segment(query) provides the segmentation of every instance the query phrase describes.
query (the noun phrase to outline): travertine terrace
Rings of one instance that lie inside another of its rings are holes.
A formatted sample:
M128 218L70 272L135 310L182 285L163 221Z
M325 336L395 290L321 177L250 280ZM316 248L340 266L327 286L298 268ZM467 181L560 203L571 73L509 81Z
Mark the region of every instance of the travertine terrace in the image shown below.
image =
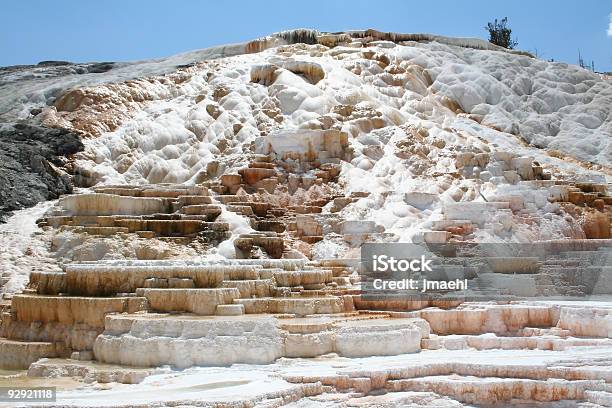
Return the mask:
M235 46L221 55L193 53L193 59L137 68L132 79L119 81L111 70L42 102L35 91L20 109L9 111L16 117L80 134L85 150L70 157L63 169L79 189L32 212L15 213L3 231L7 255L0 258L4 293L0 331L0 369L28 372L11 378L15 381L57 382L70 376L85 389L60 391L59 406L76 406L86 393L92 405L203 406L411 406L448 407L523 404L527 406L612 406L612 197L609 192L612 124L612 84L609 79L566 64L550 63L477 40L366 31L330 34L298 29ZM444 258L450 272L470 282L470 290L459 297L425 299L365 297L359 248L369 243L407 242L458 249ZM477 243L530 245L532 254L487 253L474 258L461 252ZM17 221L28 228L28 245L9 229ZM134 399L113 392L134 392Z

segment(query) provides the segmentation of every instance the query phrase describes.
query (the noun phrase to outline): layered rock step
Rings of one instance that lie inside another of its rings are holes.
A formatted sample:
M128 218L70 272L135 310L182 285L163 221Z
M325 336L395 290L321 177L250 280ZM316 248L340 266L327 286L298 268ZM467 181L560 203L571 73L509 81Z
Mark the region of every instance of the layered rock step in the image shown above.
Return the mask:
M143 238L158 237L189 237L202 236L213 242L219 242L229 237L229 224L215 221L222 211L222 207L214 204L207 188L202 186L187 187L180 185L170 185L164 186L150 185L148 186L112 186L98 187L91 193L66 196L60 200L55 208L39 221L39 226L61 227L88 234L109 236L120 233L136 233Z
M19 358L6 359L6 366L25 368L34 361L34 357L62 357L74 355L96 357L92 352L96 338L104 331L108 316L144 316L161 312L183 315L187 318L200 316L237 317L247 314L281 314L287 316L300 316L316 314L340 314L352 310L352 303L344 298L329 294L327 285L331 283L332 271L315 267L300 259L243 259L212 262L205 261L139 260L114 260L67 264L62 272L35 272L31 276L27 294L14 296L10 312L3 315L1 335L11 347L25 350L17 354Z
M492 244L454 243L426 245L421 248L428 248L434 258L435 267L424 276L429 280L466 280L467 289L456 294L462 301L475 300L512 300L540 296L582 296L610 294L611 271L608 266L612 241L608 240L580 239L569 240L540 241L529 244ZM393 308L410 308L411 299L398 300L391 292L382 295L379 303L394 302ZM371 284L376 275L362 269L361 283ZM372 307L376 308L373 295L369 301L359 300L364 308ZM421 307L424 302L414 301L415 307ZM432 304L425 300L424 304Z
M598 196L597 200L593 199L589 203L597 201L597 205L591 205L595 212L587 212L584 230L587 238L608 238L610 226L609 220L610 216L606 186L593 183L574 183L556 180L548 180L550 174L542 171L541 167L530 158L517 156L507 152L496 152L490 155L465 153L457 154L457 168L464 172L468 178L474 176L472 169L477 169L475 175L478 179L483 166L491 166L491 178L485 170L482 180L510 186L507 193L498 193L493 197L485 198L484 202L473 201L447 204L444 207L444 219L433 223L432 230L422 232L421 239L427 243L444 243L450 241L470 241L474 239L474 232L479 229L484 229L494 234L503 236L511 232L515 222L512 217L518 216L522 220L537 220L541 215L537 210L554 211L554 207L546 204L570 202L569 197L570 192L577 189L588 195ZM310 244L316 243L322 239L321 224L312 218L299 218L305 214L320 214L326 201L335 200L330 212L337 212L361 196L331 197L321 203L311 205L307 203L288 207L289 212L297 215L295 231L298 238ZM337 232L344 235L346 242L356 247L369 240L393 241L395 237L373 227L363 224L359 231ZM405 203L423 211L439 199L435 194L418 192L405 193ZM251 198L230 195L223 198L224 202L232 202L232 209L241 214L252 216L244 206ZM261 174L272 169L271 156L266 156L265 163L253 162L245 171ZM232 193L245 186L242 176L229 174L223 180L228 186L233 185ZM271 215L270 209L264 209L253 213L260 217ZM308 158L298 154L300 165L311 163ZM291 230L293 222L290 218L286 220ZM273 146L268 149L268 154L273 154L274 150ZM299 180L289 176L290 186L292 180ZM280 170L281 165L276 167L277 175ZM296 183L293 188L297 188L302 184Z
M314 357L334 352L347 357L411 353L419 350L421 338L429 336L426 323L419 319L384 319L385 316L360 316L356 315L295 318L279 318L263 315L207 318L161 314L148 314L129 316L112 315L107 317L106 331L97 338L94 350L97 360L107 363L151 367L169 364L180 368L196 365L229 365L235 363L268 364L281 357Z
M35 275L34 283L37 287L38 293L43 294L49 292L77 294L89 296L96 296L115 295L119 293L133 293L139 288L172 287L176 285L187 285L196 288L213 288L219 286L224 278L224 274L230 270L235 272L256 270L257 266L242 266L214 265L206 264L200 265L170 264L162 262L150 261L137 264L99 264L95 263L85 264L70 264L65 267L65 273L52 275L46 274Z
M108 185L92 188L97 193L113 194L122 196L139 197L159 197L176 198L190 195L205 196L209 195L208 189L204 186L197 185L189 186L182 184L158 183L159 184L139 185Z
M269 237L273 237L273 233L279 234L291 232L283 237L290 240L296 238L310 244L315 244L323 239L321 229L317 230L316 220L306 227L307 214L322 214L324 206L334 199L335 195L325 195L317 199L286 206L275 206L266 201L265 194L274 194L279 181L288 186L289 193L293 193L299 189L306 191L314 186L333 185L341 170L337 159L323 158L319 155L296 153L297 161L291 165L279 158L277 152L272 148L261 150L266 153L253 155L247 167L243 167L235 173L227 173L220 176L218 185L214 185L212 189L219 194L216 198L226 206L227 210L249 218L251 227ZM281 257L284 251L279 240L273 244L266 242L262 246L252 240L263 240L250 234L237 238L235 244L240 257L253 257L252 247L262 248L271 257ZM343 139L334 132L321 132L320 136L333 145L336 138ZM338 146L344 146L341 142Z
M524 328L521 333L525 336L491 336L490 334L472 335L457 335L439 336L432 334L429 339L424 339L420 346L424 349L429 349L436 350L440 349L453 350L465 350L469 349L482 350L492 350L496 349L509 350L553 350L557 351L569 349L577 347L608 347L612 346L612 339L604 338L575 338L567 336L568 331L553 329L545 330L533 328Z
M183 312L192 313L198 315L214 315L219 305L228 305L232 304L234 300L240 296L240 292L235 288L222 288L202 289L184 288L176 289L140 288L136 290L136 295L141 296L147 299L150 310L162 312Z
M104 326L104 316L108 313L132 313L148 309L144 297L86 297L64 296L26 295L22 294L13 296L10 315L12 320L19 322L32 323L74 325L80 324L95 328ZM3 329L5 323L3 319Z
M387 391L398 392L406 391L431 392L449 396L464 403L473 404L492 400L491 394L495 394L495 402L504 401L510 403L515 400L546 402L569 400L584 400L586 390L602 390L605 384L603 380L581 380L573 381L549 379L540 381L525 379L495 378L479 378L455 376L451 377L429 376L431 377L423 377L413 380L393 380L388 382Z
M22 294L13 296L11 311L3 314L0 329L0 337L4 338L0 343L14 350L14 354L6 353L0 354L0 366L25 369L33 362L33 358L50 357L69 357L73 351L84 351L91 350L96 337L103 331L105 316L110 313L134 313L148 310L146 298L136 297L88 297L29 295Z
M562 210L576 219L586 239L611 239L612 198L608 193L608 185L591 182L579 182L575 180L550 180L538 165L533 165L533 158L521 157L505 152L495 152L492 156L482 153L478 155L463 153L457 155L457 167L467 177L495 184L498 188L494 194L482 195L473 201L455 202L448 202L443 205L443 219L434 221L431 229L438 232L424 236L425 242L440 243L451 241L474 241L474 231L480 229L485 230L496 236L503 237L509 236L522 223L533 223L547 214L554 214ZM425 193L409 193L406 199L409 204L422 209L427 206ZM479 163L483 161L489 170L481 171L483 163Z
M317 297L295 298L291 297L238 299L235 302L243 305L246 314L286 314L298 316L304 316L318 314L334 314L341 313L345 311L352 311L350 305L346 306L343 297L331 296Z
M371 396L387 392L430 392L469 404L524 404L549 403L570 404L586 400L599 403L607 401L608 384L612 379L611 361L606 355L610 347L609 317L612 310L607 302L591 306L576 302L558 305L553 302L504 304L465 304L456 310L427 309L414 313L391 314L398 316L419 316L428 322L431 333L421 338L420 348L432 350L421 355L419 359L400 356L390 362L371 366L361 365L355 368L338 370L328 375L289 374L284 377L288 382L305 384L322 381L339 399L341 394L358 393ZM527 362L524 358L529 355L525 350L553 350L557 352L585 346L582 352L572 351L555 361L554 355L534 352ZM471 331L488 334L468 335L443 334L447 332ZM583 354L587 349L598 357L593 358Z
M36 342L9 340L5 338L0 338L0 355L2 355L2 368L8 370L28 368L33 363L42 358L55 357L61 357L68 358L70 355L63 342Z
M346 196L333 190L340 160L346 153L340 139L329 136L334 158L324 149L314 162L306 150L293 165L284 166L274 159L277 151L253 158L245 168L202 186L107 186L94 189L94 193L67 197L41 220L41 226L100 236L135 234L142 238L165 237L192 239L207 236L210 243L228 238L229 224L217 221L222 214L243 217L254 230L235 235L231 241L239 259L211 261L195 260L107 260L67 263L61 272L33 272L25 295L16 295L11 309L2 316L0 347L12 356L0 357L0 366L31 369L33 374L44 375L70 356L68 373L90 364L188 368L195 365L268 364L280 358L311 358L333 353L341 357L352 358L452 351L531 350L558 351L577 347L610 348L610 311L605 308L578 308L516 301L520 296L535 296L562 284L568 294L589 294L608 289L610 268L599 261L609 248L609 240L575 240L571 242L546 242L537 254L467 256L459 251L444 261L443 277L455 276L471 280L475 295L504 300L470 304L463 300L368 299L360 290L361 259L288 259L297 245L314 245L331 237L354 249L370 241L391 242L396 239L376 222L342 218L343 209L369 194L357 192ZM592 372L576 372L574 377L550 376L568 382L565 387L534 374L534 378L510 377L511 370L456 367L456 373L423 369L412 378L407 371L393 377L369 377L364 373L355 373L349 378L322 380L337 391L368 392L374 390L421 389L456 396L456 386L481 396L499 389L507 402L531 393L541 393L540 401L557 401L555 392L568 398L606 399L605 391L592 379ZM451 203L444 208L443 218L422 234L424 243L469 243L478 229L495 230L482 213L502 215L501 226L513 215L527 216L531 205L511 194L480 203ZM279 183L287 182L292 192L310 188L329 188L323 195L282 207L271 198ZM136 382L150 372L105 374L81 368L102 381ZM416 208L429 208L438 198L424 193L407 193L403 201ZM513 187L534 190L534 203L541 203L538 194L557 190L544 179L532 185L520 180ZM485 373L492 387L482 386L470 376ZM529 176L525 166L518 174Z
M269 232L257 232L241 234L234 240L234 245L237 251L237 257L249 259L252 255L252 251L256 248L262 248L270 257L278 259L282 257L285 243L283 237L278 235L276 232L271 231Z

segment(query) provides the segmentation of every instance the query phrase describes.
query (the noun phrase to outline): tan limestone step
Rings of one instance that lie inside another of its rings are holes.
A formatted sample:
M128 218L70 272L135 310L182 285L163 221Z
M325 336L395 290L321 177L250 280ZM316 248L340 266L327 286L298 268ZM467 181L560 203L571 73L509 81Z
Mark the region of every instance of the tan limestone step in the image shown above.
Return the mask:
M62 343L52 342L28 342L9 340L4 338L0 338L0 369L11 370L19 370L26 369L34 362L42 358L65 357L69 357L69 352Z
M214 315L216 310L217 305L228 304L232 304L234 300L240 296L239 290L235 288L186 289L161 289L139 288L136 292L137 296L145 297L148 300L149 308L154 311L165 312L186 312L193 313L197 315Z

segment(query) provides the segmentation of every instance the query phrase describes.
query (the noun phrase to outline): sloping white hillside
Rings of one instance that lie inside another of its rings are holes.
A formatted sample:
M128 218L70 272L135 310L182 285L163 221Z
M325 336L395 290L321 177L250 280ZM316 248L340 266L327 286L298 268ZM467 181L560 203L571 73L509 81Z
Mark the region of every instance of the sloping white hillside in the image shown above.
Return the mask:
M545 196L550 192L533 193L500 176L510 162L471 164L468 175L461 158L463 154L513 154L541 167L555 179L600 182L609 180L612 157L612 82L586 70L565 64L547 62L515 52L499 49L479 40L424 37L427 41L368 41L343 35L318 40L329 45L285 44L276 36L231 48L235 56L205 61L159 76L138 78L124 82L80 88L63 94L37 117L43 124L73 129L85 134L86 151L78 155L77 174L84 185L131 183L196 183L233 171L247 163L245 153L254 152L273 138L283 141L288 150L303 149L305 129L336 129L347 133L353 154L350 163L344 163L340 181L348 191L369 191L382 195L383 199L367 199L344 210L348 219L371 219L403 239L409 239L441 217L444 205L458 201L481 201L510 195ZM571 225L561 215L534 228L514 232L517 240L552 239L574 234ZM432 193L439 197L424 209L405 199L405 193ZM185 55L154 64L168 68L171 63L224 54L219 50ZM540 217L558 210L535 199ZM133 65L129 75L146 72L152 63ZM455 173L463 174L463 178L452 178Z
M263 132L271 132L279 129L333 127L349 130L356 140L370 132L372 124L348 123L332 116L337 106L346 105L377 113L375 128L409 125L428 129L429 136L442 138L459 129L501 144L508 141L516 147L522 139L536 147L557 150L583 161L606 165L612 161L612 84L593 73L567 64L548 62L516 54L446 45L437 42L396 44L381 42L366 49L350 47L286 46L201 64L167 75L165 79L137 80L133 83L89 88L93 102L78 100L79 95L58 107L68 110L88 109L94 115L99 108L101 115L126 115L126 121L115 120L111 130L95 124L102 118L91 116L91 125L103 134L90 144L88 158L96 162L93 169L106 182L147 180L151 182L191 180L217 153L221 142L225 153L240 153L243 143L251 142ZM267 110L278 110L280 115L271 118ZM308 70L316 71L317 78L308 78ZM83 114L76 120L84 122ZM242 125L237 132L234 124Z

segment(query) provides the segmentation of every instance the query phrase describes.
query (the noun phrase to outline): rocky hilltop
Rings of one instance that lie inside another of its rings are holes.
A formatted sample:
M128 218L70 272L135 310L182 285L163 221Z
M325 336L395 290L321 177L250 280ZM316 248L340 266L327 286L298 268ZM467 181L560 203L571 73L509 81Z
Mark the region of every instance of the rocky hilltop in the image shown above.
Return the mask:
M0 332L0 369L28 371L8 380L60 385L60 405L77 406L85 394L92 405L207 406L449 406L500 404L611 406L612 302L611 236L612 80L568 64L547 62L479 40L368 31L332 33L296 29L241 44L191 52L161 60L111 64L50 64L1 70L0 121L0 143L7 146L0 183L4 212L44 201L35 208L17 211L0 228L6 249L0 257L3 299ZM468 292L424 298L367 296L368 276L359 255L364 243L416 243L439 255L443 274L470 282ZM86 391L70 390L67 377ZM133 399L114 389L132 390Z

